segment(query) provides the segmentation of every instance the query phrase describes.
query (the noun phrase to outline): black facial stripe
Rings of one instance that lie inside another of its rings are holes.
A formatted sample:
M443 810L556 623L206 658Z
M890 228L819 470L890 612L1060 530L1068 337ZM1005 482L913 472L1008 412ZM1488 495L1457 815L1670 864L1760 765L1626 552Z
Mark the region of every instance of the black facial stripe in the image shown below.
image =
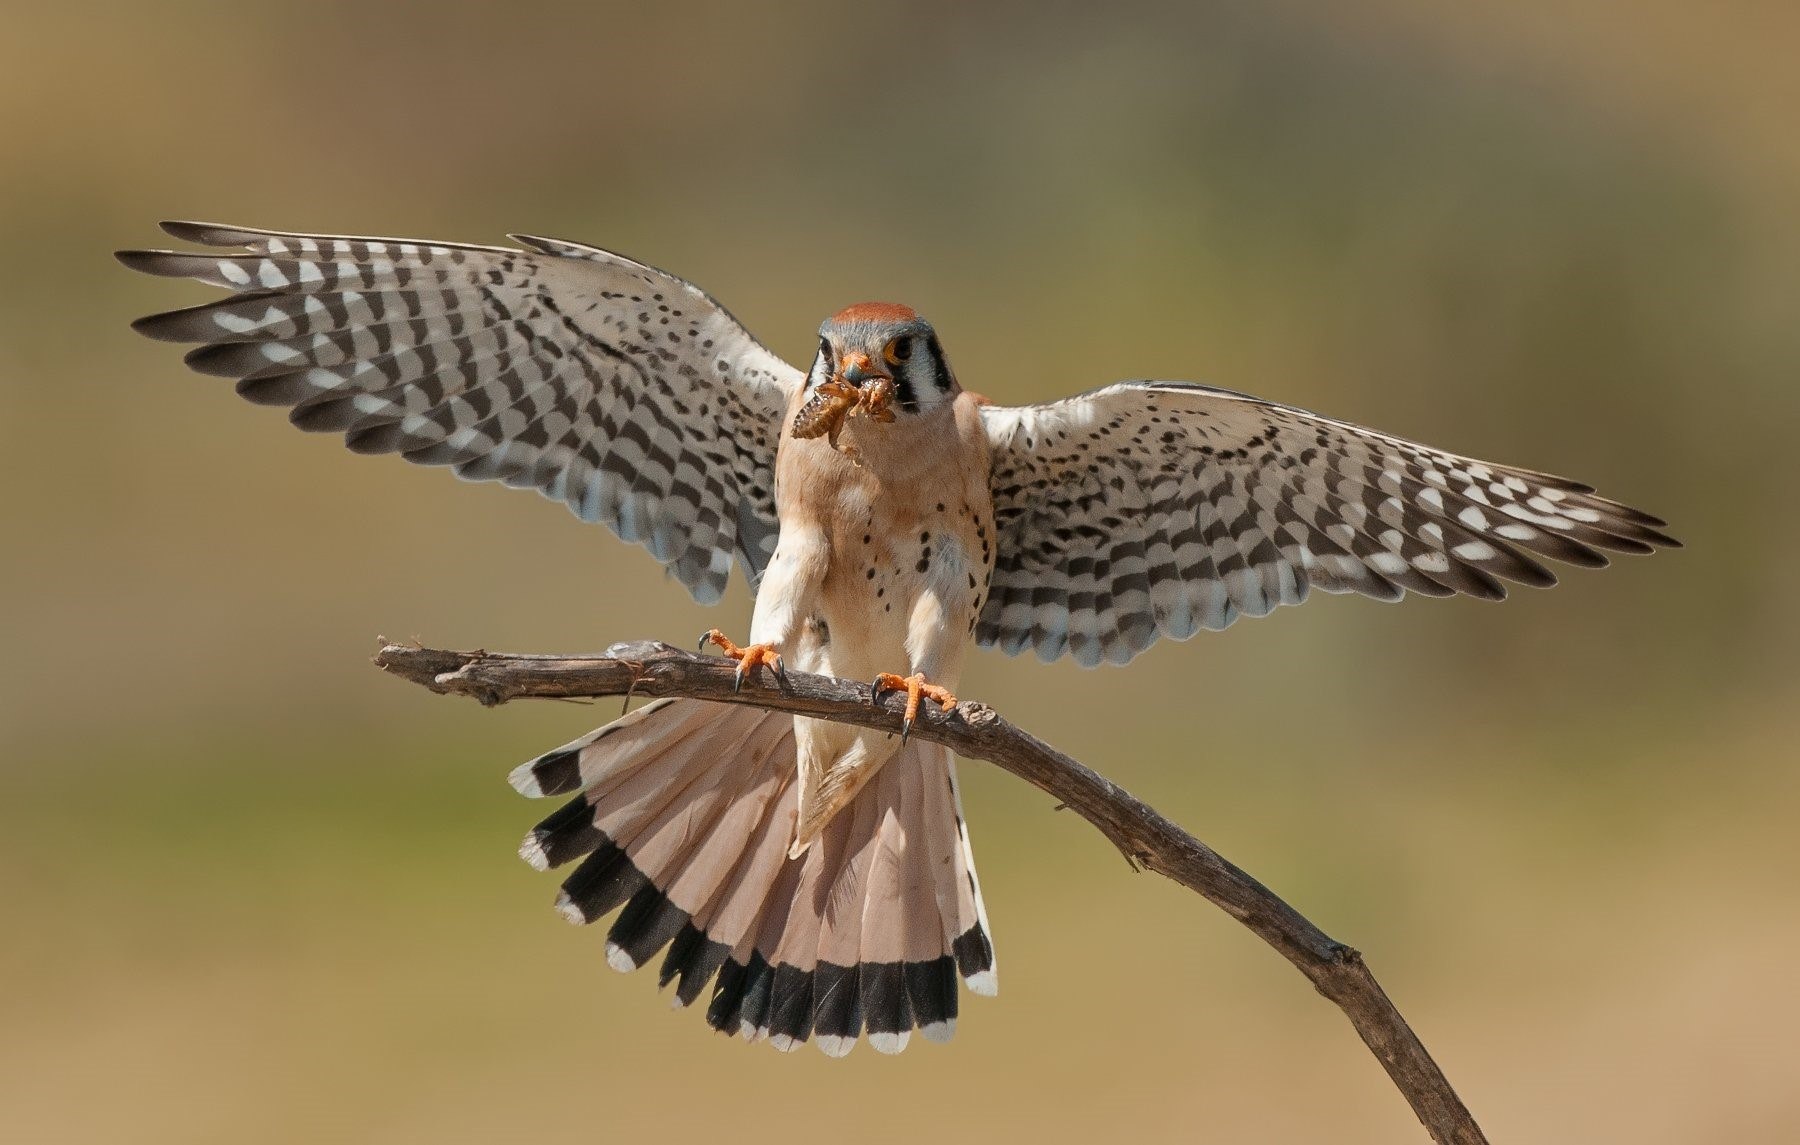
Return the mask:
M936 335L932 333L927 340L927 349L933 374L933 384L940 394L946 395L952 392L954 383Z
M909 365L904 364L893 372L896 397L901 408L905 411L912 413L918 412L919 407L916 393L911 376L912 371Z

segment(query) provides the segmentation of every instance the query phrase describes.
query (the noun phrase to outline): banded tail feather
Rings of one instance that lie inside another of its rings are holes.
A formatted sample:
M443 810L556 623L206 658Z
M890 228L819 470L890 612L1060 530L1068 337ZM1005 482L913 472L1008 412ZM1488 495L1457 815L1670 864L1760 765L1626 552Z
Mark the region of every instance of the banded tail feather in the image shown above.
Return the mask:
M829 1056L843 1056L863 1034L878 1052L899 1053L917 1029L927 1040L948 1040L958 1017L958 977L976 994L996 991L994 952L958 796L952 754L938 745L914 741L894 756L800 858L787 859L799 800L793 717L747 707L665 698L515 769L512 786L531 797L575 795L527 834L520 855L541 871L574 864L556 901L559 913L580 925L617 912L605 943L609 966L630 972L662 953L659 987L673 986L677 1006L693 1006L711 984L706 1019L713 1028L791 1051L810 1040Z

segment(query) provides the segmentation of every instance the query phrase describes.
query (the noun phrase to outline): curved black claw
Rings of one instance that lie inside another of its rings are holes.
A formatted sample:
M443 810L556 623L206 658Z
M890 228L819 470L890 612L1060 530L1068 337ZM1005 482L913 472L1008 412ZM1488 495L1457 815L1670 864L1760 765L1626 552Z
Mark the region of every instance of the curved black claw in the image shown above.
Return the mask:
M748 657L739 660L734 675L734 684L733 688L734 694L740 692L747 674L747 665Z
M871 682L872 703L879 706L885 692L890 691L902 691L902 689L887 687L883 687L880 675ZM906 744L913 721L903 716L901 732L901 741L902 747Z
M704 651L710 641L713 630L709 629L700 635L697 645L697 650Z

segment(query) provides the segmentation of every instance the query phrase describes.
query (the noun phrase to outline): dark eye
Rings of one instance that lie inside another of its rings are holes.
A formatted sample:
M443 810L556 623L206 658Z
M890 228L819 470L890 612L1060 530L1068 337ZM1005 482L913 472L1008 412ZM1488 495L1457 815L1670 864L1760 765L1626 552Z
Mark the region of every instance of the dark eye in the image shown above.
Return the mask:
M829 363L832 359L831 347L829 341L825 338L821 336L819 346L819 353L823 360Z
M903 336L888 343L883 352L884 359L891 365L898 365L907 361L911 357L913 349L911 336Z

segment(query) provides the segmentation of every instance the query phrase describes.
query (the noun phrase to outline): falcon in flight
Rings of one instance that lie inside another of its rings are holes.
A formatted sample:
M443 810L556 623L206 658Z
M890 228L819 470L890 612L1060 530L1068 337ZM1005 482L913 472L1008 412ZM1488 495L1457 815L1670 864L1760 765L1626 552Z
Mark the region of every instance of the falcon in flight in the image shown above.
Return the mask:
M350 449L450 467L460 477L534 489L650 551L702 604L719 600L735 561L757 594L745 647L715 630L706 636L747 673L795 667L906 693L908 726L923 701L950 706L969 642L1083 664L1126 663L1163 635L1179 640L1306 600L1313 589L1397 601L1407 594L1504 598L1507 583L1552 585L1545 559L1597 568L1608 556L1676 545L1658 520L1563 478L1459 456L1304 410L1205 385L1126 381L1046 404L1000 407L961 387L933 327L907 306L864 302L827 318L807 369L778 359L710 296L677 277L610 252L566 241L514 235L520 249L167 223L170 235L213 250L121 252L129 268L226 287L229 297L136 322L149 337L198 345L185 360L257 404L283 406L300 429L341 433ZM556 908L575 924L617 913L605 943L608 964L628 972L663 954L658 978L685 1007L706 993L709 1024L790 1050L809 1040L836 1057L864 1036L882 1053L953 1032L960 981L977 995L996 992L995 956L948 748L900 736L749 707L664 698L517 768L511 783L528 797L573 796L527 835L520 852L537 869L572 864Z

